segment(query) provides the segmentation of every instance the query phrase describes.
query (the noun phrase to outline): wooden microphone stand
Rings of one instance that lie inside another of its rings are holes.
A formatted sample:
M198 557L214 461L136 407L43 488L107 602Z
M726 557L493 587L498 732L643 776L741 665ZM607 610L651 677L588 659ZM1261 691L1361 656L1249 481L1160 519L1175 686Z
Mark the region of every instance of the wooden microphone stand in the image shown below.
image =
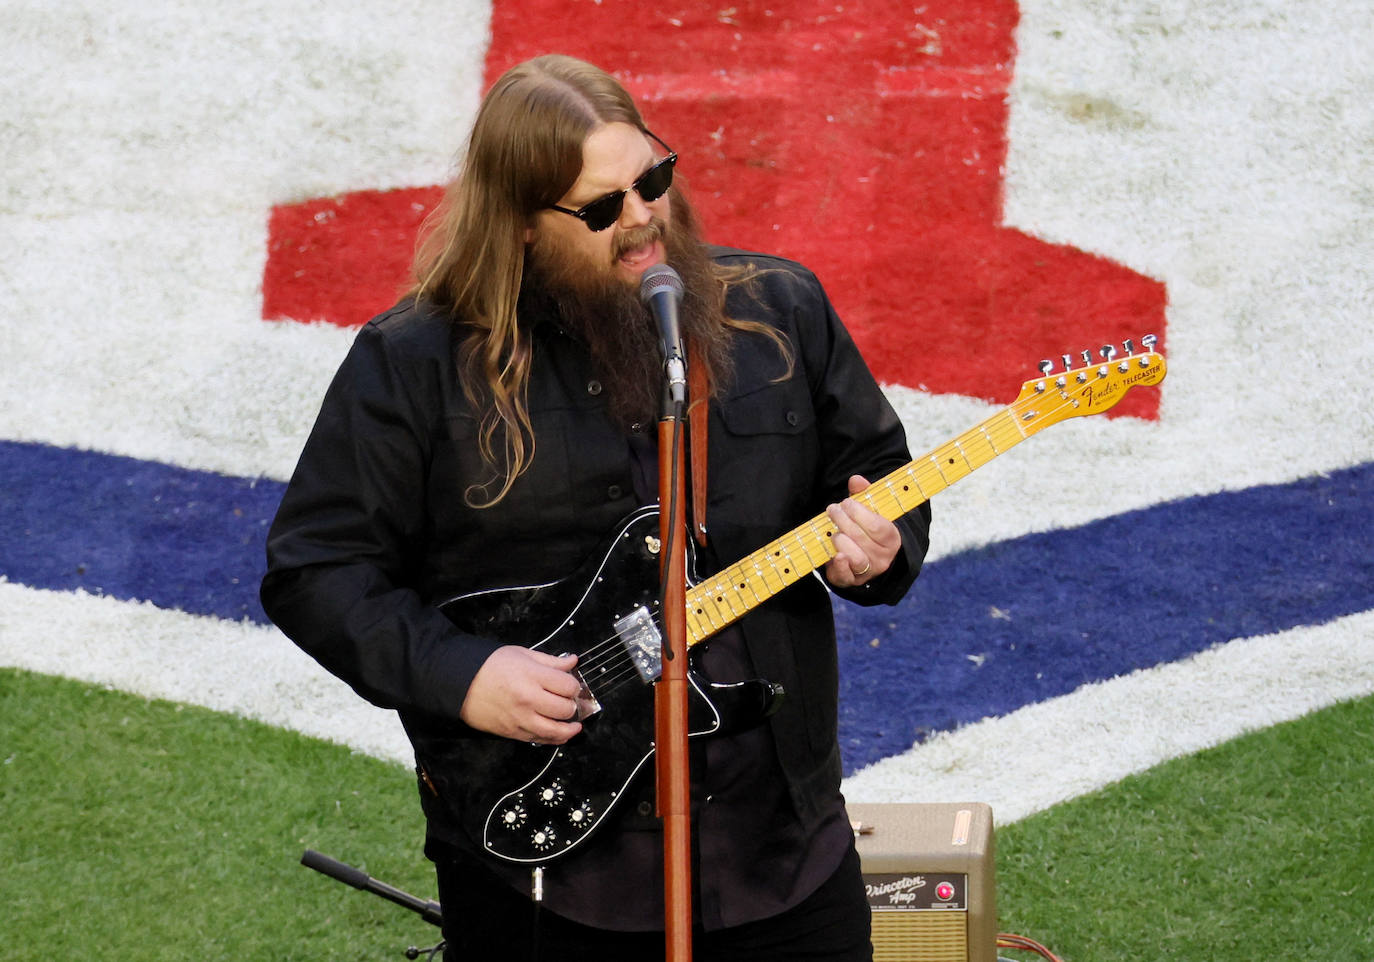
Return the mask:
M691 962L692 904L689 752L688 743L688 696L686 626L686 540L687 536L683 430L686 404L680 404L659 422L660 519L662 607L662 648L661 673L655 691L655 738L658 812L664 828L664 879L666 962Z

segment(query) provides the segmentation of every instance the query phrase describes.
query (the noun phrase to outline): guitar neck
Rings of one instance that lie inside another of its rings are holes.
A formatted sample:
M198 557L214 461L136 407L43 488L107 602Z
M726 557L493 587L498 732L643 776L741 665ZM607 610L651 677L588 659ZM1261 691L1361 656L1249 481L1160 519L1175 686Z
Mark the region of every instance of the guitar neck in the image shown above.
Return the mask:
M1070 355L1062 355L1064 371L1052 377L1053 361L1041 361L1042 378L1025 382L1016 401L962 434L874 482L854 499L892 522L1045 427L1071 417L1103 413L1115 405L1134 386L1159 384L1167 372L1163 357L1152 350L1156 337L1149 335L1141 340L1150 349L1136 355L1130 340L1124 342L1127 356L1118 358L1113 346L1105 344L1100 353L1106 364L1092 364L1089 351L1081 352L1085 367L1069 369ZM834 527L824 512L687 591L686 622L689 646L705 640L835 557Z
M704 641L792 584L828 562L837 554L832 539L837 530L824 512L688 590L686 597L688 645ZM893 522L1034 433L1022 424L1027 414L1023 402L1016 402L950 441L872 483L853 499Z

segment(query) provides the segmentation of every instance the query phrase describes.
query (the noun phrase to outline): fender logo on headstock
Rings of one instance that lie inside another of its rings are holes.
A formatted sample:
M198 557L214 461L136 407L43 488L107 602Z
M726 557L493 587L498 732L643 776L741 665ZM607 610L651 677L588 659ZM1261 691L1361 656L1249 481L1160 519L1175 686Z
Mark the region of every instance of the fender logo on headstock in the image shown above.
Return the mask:
M1142 370L1137 370L1124 377L1102 383L1089 381L1082 394L1084 403L1094 412L1114 405L1127 390L1136 385L1146 383L1152 383L1160 376L1157 368L1152 367Z
M1122 342L1127 355L1117 361L1118 351L1114 345L1105 345L1098 351L1103 363L1094 365L1092 352L1084 350L1080 356L1085 365L1075 369L1070 367L1072 355L1060 355L1065 371L1051 380L1056 362L1047 359L1040 362L1039 368L1044 377L1025 383L1014 408L1033 400L1039 402L1036 409L1022 412L1022 421L1038 423L1040 428L1068 417L1099 413L1113 407L1133 386L1158 383L1165 376L1164 358L1152 350L1157 338L1152 334L1141 339L1146 350L1136 355L1131 339ZM1043 413L1040 408L1052 395L1051 384L1065 404L1055 407L1051 404Z

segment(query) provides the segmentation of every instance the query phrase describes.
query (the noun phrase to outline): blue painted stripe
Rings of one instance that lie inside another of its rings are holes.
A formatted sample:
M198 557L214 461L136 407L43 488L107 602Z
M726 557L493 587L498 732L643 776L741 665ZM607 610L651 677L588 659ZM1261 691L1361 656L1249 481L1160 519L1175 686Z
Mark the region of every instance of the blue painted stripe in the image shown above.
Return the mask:
M930 563L908 598L897 608L864 609L837 604L842 676L841 737L849 771L908 748L923 737L1074 690L1081 685L1180 658L1237 637L1272 633L1374 608L1374 463L1296 482L1178 500L1081 526L1009 540ZM11 581L48 589L74 589L230 619L266 620L257 601L266 533L284 487L279 482L231 477L127 458L18 442L0 442L0 572Z
M86 591L125 600L148 600L161 607L237 620L267 621L256 595L264 568L266 531L282 495L283 484L184 469L148 461L34 444L0 441L0 572L13 582L49 589Z
M931 563L903 603L893 609L862 609L846 604L836 606L841 638L841 735L848 771L905 750L933 732L1000 715L1096 681L1186 657L1226 641L1323 623L1374 607L1374 462L1295 482L1167 502L1079 527L1013 539ZM933 531L938 539L938 503Z

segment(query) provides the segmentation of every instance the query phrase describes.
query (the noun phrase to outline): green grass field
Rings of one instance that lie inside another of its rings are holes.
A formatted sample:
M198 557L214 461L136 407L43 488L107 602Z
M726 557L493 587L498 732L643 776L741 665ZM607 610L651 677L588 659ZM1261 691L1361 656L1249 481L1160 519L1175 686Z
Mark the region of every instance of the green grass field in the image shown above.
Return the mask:
M0 960L398 960L408 944L431 945L438 931L404 909L326 878L297 864L304 847L323 851L423 898L435 898L432 875L420 852L423 827L408 770L281 730L196 708L144 699L59 679L0 668ZM1335 707L1172 763L997 831L998 927L1036 938L1069 962L1128 960L1374 960L1374 816L1374 697Z

